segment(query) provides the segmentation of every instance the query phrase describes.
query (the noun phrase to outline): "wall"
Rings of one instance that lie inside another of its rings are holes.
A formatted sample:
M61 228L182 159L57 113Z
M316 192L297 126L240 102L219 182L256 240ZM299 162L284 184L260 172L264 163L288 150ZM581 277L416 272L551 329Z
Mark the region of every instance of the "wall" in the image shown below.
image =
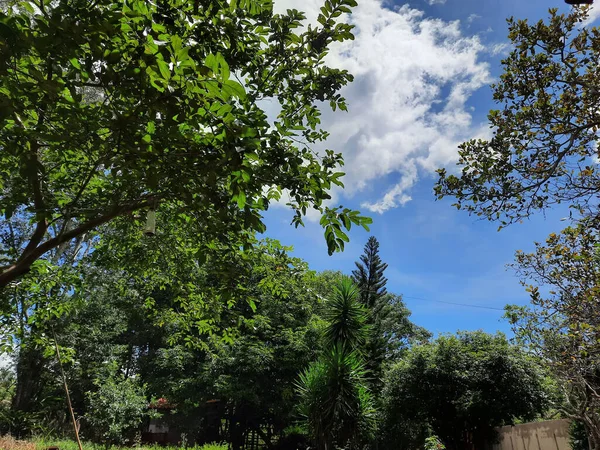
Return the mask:
M499 433L499 440L497 444L489 446L489 450L571 450L569 442L569 420L553 420L549 421L522 424L514 426L506 426L497 429Z

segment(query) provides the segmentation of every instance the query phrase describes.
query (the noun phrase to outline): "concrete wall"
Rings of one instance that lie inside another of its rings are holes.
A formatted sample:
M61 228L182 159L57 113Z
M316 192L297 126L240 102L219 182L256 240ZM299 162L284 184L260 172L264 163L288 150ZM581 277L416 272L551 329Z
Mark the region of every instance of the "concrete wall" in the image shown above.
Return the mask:
M499 434L499 440L497 444L489 446L489 450L571 450L569 442L569 420L551 420L553 421L536 422L498 428Z

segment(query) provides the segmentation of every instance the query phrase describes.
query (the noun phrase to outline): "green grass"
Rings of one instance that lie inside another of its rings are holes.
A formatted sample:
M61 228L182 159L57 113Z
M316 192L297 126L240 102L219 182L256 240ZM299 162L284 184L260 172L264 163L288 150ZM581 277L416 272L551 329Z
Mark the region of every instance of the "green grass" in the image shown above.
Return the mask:
M52 446L57 446L61 450L79 450L77 443L75 441L69 440L36 439L34 442L36 444L37 450L43 450L47 447ZM107 449L114 450L184 450L184 447L177 447L169 446L167 447L155 445L142 445L135 447L125 447L111 446ZM200 446L186 447L185 450L227 450L227 445L222 445L214 443ZM82 444L84 450L106 450L107 446L83 442Z

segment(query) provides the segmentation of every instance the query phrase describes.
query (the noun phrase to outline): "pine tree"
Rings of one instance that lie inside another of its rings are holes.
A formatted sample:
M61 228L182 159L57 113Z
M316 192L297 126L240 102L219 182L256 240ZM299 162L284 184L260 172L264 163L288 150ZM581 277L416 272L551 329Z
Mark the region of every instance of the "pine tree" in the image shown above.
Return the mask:
M375 390L380 387L383 363L385 359L386 343L380 326L382 317L378 314L381 310L380 306L387 294L386 286L387 280L383 275L388 265L382 261L379 255L379 243L375 237L371 235L364 248L364 252L360 258L360 262L355 262L357 269L352 272L352 278L359 289L361 302L369 309L369 319L370 333L365 345L366 367L370 376L371 387Z
M376 304L378 299L386 295L387 291L385 287L388 279L383 276L384 272L389 264L383 263L379 255L379 243L375 237L371 236L366 244L364 248L364 253L360 258L360 262L356 262L357 269L352 272L352 278L357 285L360 291L360 297L363 304L372 309Z

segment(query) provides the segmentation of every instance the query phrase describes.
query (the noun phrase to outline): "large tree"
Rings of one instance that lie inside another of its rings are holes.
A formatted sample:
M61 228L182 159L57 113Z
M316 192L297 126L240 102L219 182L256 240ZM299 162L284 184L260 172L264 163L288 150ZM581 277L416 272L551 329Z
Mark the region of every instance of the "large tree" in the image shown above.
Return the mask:
M456 198L456 206L491 220L499 220L502 226L527 217L537 210L543 210L555 204L566 203L580 213L597 215L596 202L600 187L600 172L597 164L600 121L600 92L597 87L600 74L600 33L598 29L580 25L588 14L588 8L573 8L569 15L558 14L556 9L550 9L550 19L531 24L526 20L508 20L512 52L502 61L503 72L498 83L493 86L494 99L500 106L488 114L492 138L467 141L460 146L458 165L463 169L458 177L443 169L439 170L440 177L435 189L438 198L449 196Z
M221 261L209 254L208 263L200 267L189 256L195 250L186 244L189 254L180 247L185 234L163 229L151 240L135 240L124 250L120 244L127 241L124 235L115 231L105 233L102 241L78 269L81 282L66 294L41 292L46 298L31 307L29 318L37 327L19 338L17 385L20 393L16 395L13 410L6 418L24 416L41 428L57 424L56 433L66 422L64 392L52 351L54 331L65 359L64 363L76 416L83 419L81 432L88 438L105 439L112 418L111 430L130 429L135 417L126 417L128 402L140 398L140 385L145 385L147 394L156 398L165 397L178 405L177 428L187 433L189 440L226 440L238 449L249 431L256 430L268 446L275 442L294 417L294 384L300 371L315 358L323 322L316 313L322 301L307 287L316 281L304 261L289 256L286 248L275 241L267 240L256 244L251 251L239 251L235 258L217 248ZM219 399L222 409L217 426L206 418L206 400ZM119 395L124 399L111 411L102 411L103 401ZM14 333L14 328L2 328L1 338L9 340ZM230 425L225 433L219 433L221 418L228 419ZM111 240L118 241L120 252L112 253ZM69 307L69 314L55 314L59 307ZM10 431L32 431L30 425L24 424L23 429ZM0 428L7 424L5 417L0 417ZM241 286L230 287L232 278ZM33 276L25 275L23 285ZM123 431L123 439L130 437Z
M424 427L430 426L433 431L449 449L458 450L473 448L482 448L494 438L494 427L513 423L517 419L532 419L545 410L547 402L542 372L530 356L520 348L511 345L503 334L491 335L481 332L464 332L457 335L441 336L434 342L412 347L401 361L390 369L383 394L384 443L387 448L412 448L423 444L417 440L411 442L411 438L424 438L425 432Z
M302 28L303 14L293 9L282 15L274 14L271 0L206 1L167 0L154 3L141 0L80 2L38 0L15 3L0 15L0 217L3 223L21 215L35 225L16 253L7 256L0 269L0 288L23 275L37 259L62 243L81 236L118 217L166 204L178 210L201 235L223 240L235 233L265 230L261 213L285 191L297 227L309 207L320 210L330 253L343 247L351 223L367 226L368 220L347 209L324 207L328 189L340 184L342 157L330 150L318 156L310 147L327 136L320 126L318 103L345 110L347 104L337 91L353 78L345 71L327 67L324 61L330 42L352 39L351 26L337 19L357 3L353 0L326 0L315 27ZM272 98L280 107L276 117L269 117L263 108Z
M518 252L514 266L530 293L531 307L509 306L507 313L518 338L550 368L556 376L562 391L562 400L557 406L566 416L580 421L584 424L591 450L600 450L600 268L599 239L595 228L584 223L563 230L560 234L550 234L545 244L537 243L534 253Z

